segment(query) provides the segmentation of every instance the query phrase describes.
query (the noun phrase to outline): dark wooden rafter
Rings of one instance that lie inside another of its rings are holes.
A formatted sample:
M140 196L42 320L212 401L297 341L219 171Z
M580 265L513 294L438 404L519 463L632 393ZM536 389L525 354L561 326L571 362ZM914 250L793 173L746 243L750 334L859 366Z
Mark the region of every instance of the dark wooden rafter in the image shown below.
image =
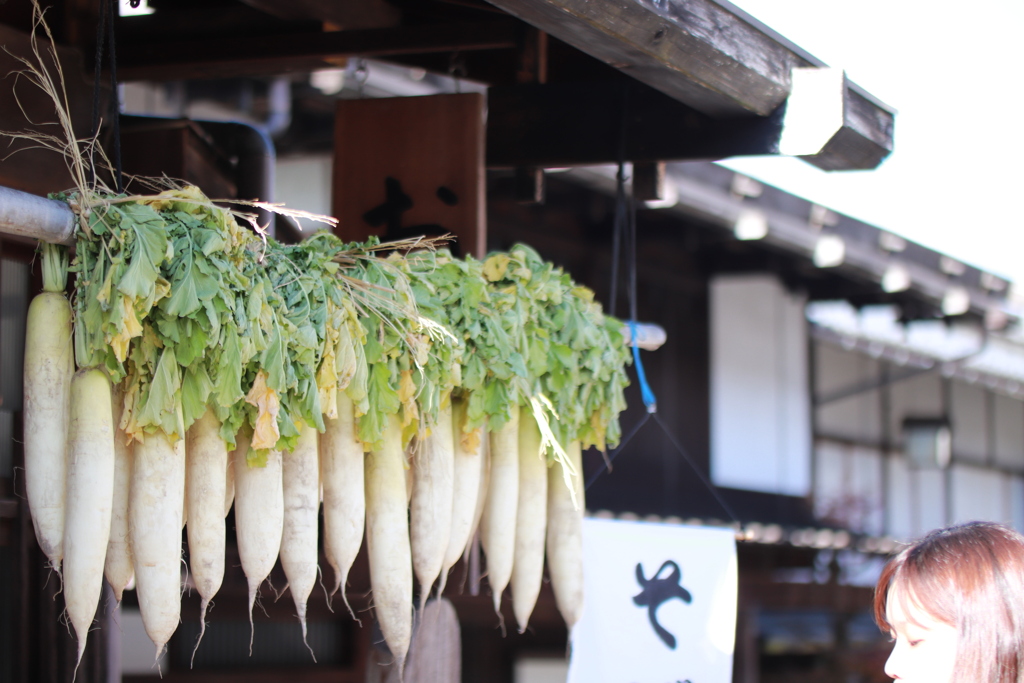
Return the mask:
M642 84L624 82L596 87L591 83L505 86L490 88L487 155L490 167L557 167L611 163L618 161L647 162L678 160L719 159L736 155L777 154L782 127L782 108L767 117L752 116L724 119L713 118Z
M791 91L793 68L825 66L724 0L489 0L494 5L682 103L714 119L777 116ZM824 170L873 169L892 151L894 112L851 83L843 82L843 120L833 136L816 155L801 157Z
M385 57L402 55L516 48L520 30L515 21L488 21L418 25L392 28L282 35L258 41L243 36L212 40L185 41L171 44L160 42L127 44L119 49L119 77L125 80L180 80L184 79L267 75L314 70L336 66L339 59L355 56Z
M288 20L311 19L330 23L340 29L349 30L391 27L397 25L401 17L401 12L393 5L385 0L360 0L356 2L339 2L335 0L241 0L246 4L277 17Z
M788 99L794 86L793 69L822 66L820 62L723 0L491 0L490 11L442 2L374 2L367 5L310 0L244 0L215 8L225 16L234 14L259 28L255 37L247 30L213 38L199 29L163 31L165 21L182 21L197 9L161 10L150 18L122 20L119 75L126 80L175 80L270 75L335 67L346 57L361 56L417 62L435 55L447 65L452 54L475 55L473 63L497 64L484 79L493 86L551 84L545 92L524 90L522 95L494 92L496 98L518 97L528 109L516 114L522 121L532 117L544 128L561 129L547 116L537 120L537 113L566 114L568 135L546 135L555 146L541 152L525 146L521 155L556 158L558 166L597 163L618 159L601 148L608 145L583 133L605 128L621 109L607 91L621 81L634 84L636 107L648 109L648 128L629 139L650 141L626 155L627 160L713 159L746 154L778 154L786 104L791 113L801 111ZM801 158L825 170L874 169L892 150L893 112L844 79L830 96L841 99L842 118ZM573 89L567 78L546 76L562 69L548 52L548 35L568 50L591 61L585 81L603 77L610 82L578 86L587 102L570 95L567 108L555 86ZM528 159L513 165L535 168L545 165ZM494 154L492 163L504 165L504 154ZM524 130L516 139L528 137L532 131Z
M811 65L804 58L712 0L490 0L492 4L673 97L713 116L735 116L750 113L767 116L781 104L789 93L791 68Z

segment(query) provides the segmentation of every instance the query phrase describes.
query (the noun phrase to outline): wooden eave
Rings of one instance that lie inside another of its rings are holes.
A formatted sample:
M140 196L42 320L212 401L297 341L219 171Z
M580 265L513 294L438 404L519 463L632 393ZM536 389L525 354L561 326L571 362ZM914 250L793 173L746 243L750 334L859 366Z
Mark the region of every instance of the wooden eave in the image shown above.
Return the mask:
M735 172L715 164L684 164L669 168L667 182L672 184L679 199L674 206L657 211L724 232L725 240L718 244L719 255L709 252L702 259L709 271L778 269L778 275L790 286L805 291L812 300L845 299L856 305L897 304L906 319L943 318L942 302L953 286L966 290L970 303L964 316L995 327L1017 322L1017 316L1005 301L1010 282L869 224L816 206L810 202L768 185L760 186L758 197L744 196L736 191ZM608 195L615 195L614 171L606 167L573 170L563 177ZM843 262L833 267L816 267L812 262L817 242L824 233L842 238L845 250ZM768 232L759 240L739 240L732 236L735 225L743 212L756 212L764 218ZM895 263L905 269L911 284L906 290L890 293L883 291L881 283L888 267ZM901 246L897 252L885 246L894 242ZM826 224L816 223L815 215L824 216Z
M352 56L373 57L443 70L457 61L465 66L467 77L504 89L491 106L492 139L508 139L506 132L516 132L518 155L497 151L489 166L583 165L617 160L623 147L593 132L622 116L621 93L625 87L646 111L624 126L626 138L640 141L625 150L626 161L716 159L737 155L777 154L794 68L819 67L824 64L723 0L493 0L374 0L365 11L354 11L357 4L307 0L293 3L282 0L217 0L201 10L160 2L156 15L119 19L119 76L126 80L162 80L269 75L329 68ZM853 83L844 82L842 126L818 153L801 158L827 171L875 168L892 150L894 112ZM531 54L538 29L552 38L544 70L524 79L523 65L538 58ZM549 135L553 119L585 121L592 117L601 123L571 128L569 137ZM211 19L226 30L212 35L202 26ZM591 90L589 99L574 96L580 88Z

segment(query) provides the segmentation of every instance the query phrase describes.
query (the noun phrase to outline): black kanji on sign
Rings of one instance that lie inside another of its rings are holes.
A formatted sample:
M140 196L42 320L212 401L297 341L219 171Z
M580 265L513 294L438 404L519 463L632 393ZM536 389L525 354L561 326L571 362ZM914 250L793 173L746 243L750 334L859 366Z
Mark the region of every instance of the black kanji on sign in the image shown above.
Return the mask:
M363 220L372 227L385 226L384 241L400 240L418 236L437 237L448 234L448 230L439 224L422 224L402 227L403 214L414 206L414 201L403 189L399 180L390 176L385 178L385 202L364 213ZM436 192L436 198L447 206L458 205L458 195L447 186L439 186ZM456 252L454 244L451 251Z
M657 619L656 610L665 602L676 597L687 603L693 601L690 593L680 585L681 575L681 570L677 563L668 559L650 579L645 578L641 562L636 565L636 578L643 591L632 599L637 606L647 606L650 623L661 640L671 649L676 649L676 639L671 633L661 626ZM671 567L672 571L665 578L659 578L666 567Z

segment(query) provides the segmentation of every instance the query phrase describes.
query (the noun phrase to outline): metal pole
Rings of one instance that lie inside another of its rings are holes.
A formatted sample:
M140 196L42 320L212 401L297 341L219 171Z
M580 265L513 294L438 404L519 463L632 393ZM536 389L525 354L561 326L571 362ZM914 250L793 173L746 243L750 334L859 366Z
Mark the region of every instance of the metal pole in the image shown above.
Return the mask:
M76 216L66 204L13 189L0 186L0 235L12 235L58 244L73 245Z

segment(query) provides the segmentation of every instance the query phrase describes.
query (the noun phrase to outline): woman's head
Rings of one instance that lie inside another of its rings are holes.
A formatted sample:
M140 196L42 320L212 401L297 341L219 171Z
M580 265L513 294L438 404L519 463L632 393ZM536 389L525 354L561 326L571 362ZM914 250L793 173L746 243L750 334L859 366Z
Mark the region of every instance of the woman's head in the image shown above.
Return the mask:
M975 522L938 530L900 552L884 569L877 585L874 602L875 620L882 629L894 635L896 642L885 673L902 681L926 680L935 683L1024 683L1024 537L1003 525Z

